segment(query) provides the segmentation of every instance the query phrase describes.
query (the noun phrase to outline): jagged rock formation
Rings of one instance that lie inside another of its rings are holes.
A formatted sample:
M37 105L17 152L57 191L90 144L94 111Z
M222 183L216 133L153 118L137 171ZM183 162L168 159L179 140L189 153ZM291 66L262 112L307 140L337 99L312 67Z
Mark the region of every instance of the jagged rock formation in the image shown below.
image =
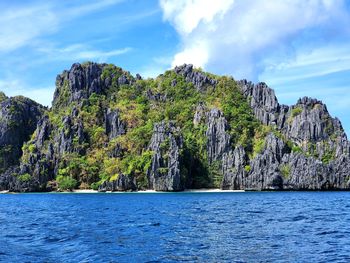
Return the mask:
M100 192L113 191L137 191L136 180L134 177L130 177L122 174L120 174L117 180L109 181L105 181L100 185L98 189Z
M181 66L177 66L174 68L174 72L184 77L186 81L193 83L197 90L201 91L205 89L208 85L214 86L218 83L217 82L216 80L211 78L199 71L197 71L193 69L193 65L189 64L185 64ZM174 81L172 85L177 84Z
M24 142L28 141L36 128L36 124L43 114L44 107L29 99L22 97L17 97L9 98L3 97L3 101L1 102L0 119L0 173L5 172L10 167L19 164L19 160L22 154L22 146Z
M87 99L93 94L105 94L106 90L112 85L115 84L119 85L128 84L134 81L134 80L130 74L117 67L112 68L117 70L107 76L103 76L104 69L111 69L109 65L105 64L89 63L85 64L74 63L69 71L65 70L62 74L58 75L56 79L56 88L52 105L53 105L53 109L66 106L74 102L80 103L82 100Z
M147 173L149 185L149 188L159 191L178 191L183 190L184 184L181 180L180 167L180 150L182 146L182 139L179 135L180 130L171 122L168 123L163 122L155 124L153 133L149 148L153 153L151 165Z
M207 139L207 145L208 159L209 163L222 159L223 154L228 151L230 144L230 137L227 133L228 125L226 120L221 111L215 108L207 112L207 129L206 133Z
M248 100L256 118L266 125L276 125L280 128L282 128L285 121L284 117L281 113L286 111L285 107L284 105L280 106L275 95L274 91L271 89L264 83L252 84L254 83L243 80L238 82L244 95L246 96Z
M47 109L24 97L8 98L0 92L0 190L23 191L48 191L57 189L92 188L102 191L135 191L141 189L153 189L159 191L180 191L186 188L199 187L220 187L224 189L277 190L319 190L350 189L350 144L339 120L330 116L325 105L321 101L306 97L299 99L295 105L289 106L279 104L273 90L264 83L254 84L245 80L235 81L231 78L215 76L196 69L191 65L180 66L153 79L144 80L138 73L135 78L128 72L113 65L92 63L77 64L57 76L52 109Z
M114 110L108 109L106 110L105 119L105 124L106 134L110 137L108 138L113 139L121 135L126 133L126 130L125 123L121 121L118 110Z

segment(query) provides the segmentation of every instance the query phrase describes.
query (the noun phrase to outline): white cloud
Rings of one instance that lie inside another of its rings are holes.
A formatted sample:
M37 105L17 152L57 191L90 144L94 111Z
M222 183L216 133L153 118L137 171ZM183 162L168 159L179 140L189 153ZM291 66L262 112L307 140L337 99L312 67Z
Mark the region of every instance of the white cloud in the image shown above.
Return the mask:
M52 2L37 2L33 4L18 6L3 7L0 18L0 52L8 52L30 44L37 39L43 36L57 31L62 24L62 23L70 20L118 3L123 2L120 0L101 0L101 1L90 3L89 2L78 5L65 6L56 5Z
M260 81L268 80L269 84L277 86L296 81L304 81L307 79L321 77L330 74L350 70L350 43L346 45L330 45L316 48L312 50L295 50L295 56L291 58L287 58L282 62L273 60L265 60L264 63L266 67L261 73L259 77Z
M58 48L54 46L39 47L36 51L42 52L46 54L45 60L73 61L81 61L92 60L100 62L103 62L107 60L112 57L118 56L132 51L132 48L128 47L106 51L99 50L92 48L87 45L79 44L75 44L62 48Z
M93 2L89 3L86 0L84 4L79 4L79 3L70 7L63 9L65 10L61 13L62 19L69 19L84 15L93 12L113 5L118 4L126 0L100 0L98 1Z
M302 37L309 38L308 30L319 28L324 29L324 34L331 34L332 30L343 30L349 22L349 18L344 9L345 1L339 0L272 0L268 1L254 0L214 1L194 1L160 0L160 5L163 9L164 19L172 24L180 35L182 40L182 50L174 56L173 65L191 62L197 66L225 74L231 74L239 78L243 77L256 79L261 69L265 67L263 63L266 57L278 54L282 59L288 55L293 55L293 50L297 44L294 40Z
M161 0L160 3L164 13L164 19L172 21L176 27L179 32L183 34L188 34L192 32L198 25L202 21L207 24L210 24L213 20L215 16L223 16L232 4L234 0L218 0L214 1L210 0L175 0L177 1L169 0Z
M184 50L176 54L172 62L172 67L175 67L176 65L180 65L184 63L196 65L194 66L199 67L206 65L209 59L208 46L205 40L202 40L191 44L187 46Z
M20 95L23 96L30 98L35 101L45 106L50 106L55 88L54 86L38 88L36 87L29 87L23 83L18 79L13 79L11 80L0 80L0 91L3 91L7 96L11 97Z

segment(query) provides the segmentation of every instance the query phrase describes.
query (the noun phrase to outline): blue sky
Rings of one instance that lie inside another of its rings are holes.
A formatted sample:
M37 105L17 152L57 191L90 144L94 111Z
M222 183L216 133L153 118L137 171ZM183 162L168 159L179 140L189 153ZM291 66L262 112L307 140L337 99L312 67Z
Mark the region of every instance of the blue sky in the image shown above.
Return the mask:
M23 1L0 1L0 90L11 96L22 94L50 106L54 89L56 75L65 69L69 69L72 63L90 61L113 63L134 73L139 73L145 77L153 77L174 66L186 62L217 74L230 75L237 79L245 78L255 81L264 81L275 90L280 103L293 104L301 96L316 97L326 103L331 114L340 118L349 135L350 128L350 1L342 0L272 0L268 1L254 0L128 0L77 0L45 1L41 0Z

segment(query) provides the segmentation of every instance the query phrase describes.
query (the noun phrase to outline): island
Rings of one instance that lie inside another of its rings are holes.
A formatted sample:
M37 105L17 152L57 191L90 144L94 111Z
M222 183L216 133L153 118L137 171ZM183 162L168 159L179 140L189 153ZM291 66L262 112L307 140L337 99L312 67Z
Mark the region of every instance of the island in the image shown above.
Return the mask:
M116 65L87 62L73 64L70 70L65 70L56 77L56 87L51 108L45 107L28 98L20 96L8 98L4 93L0 93L0 191L27 192L60 191L78 189L92 189L100 191L135 191L144 190L167 191L181 191L188 189L216 188L232 190L350 190L350 144L339 119L331 117L325 104L314 98L302 97L292 106L280 105L273 90L264 83L255 84L246 80L236 80L232 77L215 75L186 64L167 71L156 78L143 79L138 73L134 76Z

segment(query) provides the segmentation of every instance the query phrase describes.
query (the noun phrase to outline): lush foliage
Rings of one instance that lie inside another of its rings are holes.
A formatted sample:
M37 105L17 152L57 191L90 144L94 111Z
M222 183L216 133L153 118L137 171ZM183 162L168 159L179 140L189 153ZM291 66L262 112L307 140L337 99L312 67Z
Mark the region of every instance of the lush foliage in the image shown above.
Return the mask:
M31 175L27 173L23 174L19 176L18 175L18 179L22 182L27 182L31 180Z
M290 178L291 170L291 166L288 164L284 164L280 165L280 171L283 178L287 180L288 179Z
M220 162L209 163L207 149L206 124L205 115L198 123L194 123L193 119L197 106L201 105L207 110L216 108L222 111L228 124L227 131L230 135L232 148L238 145L243 146L249 157L253 158L264 150L266 135L271 132L282 138L282 135L271 127L261 125L255 118L250 106L233 78L225 76L221 77L202 72L216 81L216 86L208 85L199 90L191 83L187 81L181 75L169 70L155 79L135 79L129 73L113 65L106 65L103 70L101 80L109 86L100 94L92 93L89 98L71 102L69 87L67 80L62 83L55 103L52 110L47 113L55 131L50 136L50 140L63 133L67 138L72 134L71 127L76 127L78 123L83 123L84 137L72 137L73 150L66 152L59 158L57 181L60 189L72 189L76 187L97 189L102 182L116 180L121 174L135 177L139 188L148 188L148 182L147 173L151 164L153 153L148 147L152 136L154 124L162 121L173 122L180 130L183 146L180 152L182 177L187 179L186 183L188 187L220 187L223 175ZM106 109L117 111L121 120L125 125L125 134L120 135L113 139L109 138L106 132L105 119ZM30 141L23 146L24 158L28 161L30 156L39 153L35 145ZM169 147L169 142L165 140L161 146L162 152L166 154ZM65 116L70 116L71 125L67 126L64 122ZM161 167L158 173L168 173L167 167ZM45 148L39 151L47 151L49 144L45 142ZM244 171L249 172L251 168L247 164ZM128 80L129 84L120 84L125 82L125 76Z
M68 176L60 175L58 175L56 179L58 186L59 190L64 190L62 191L68 190L72 190L76 188L78 184L77 180Z
M302 108L300 107L296 107L292 109L291 113L292 117L295 117L301 114L302 112Z
M217 162L209 164L207 153L206 123L204 117L200 123L193 124L193 117L197 106L201 103L206 109L217 108L222 111L228 123L228 132L231 137L232 146L240 144L249 152L256 154L261 151L264 145L263 134L259 133L260 125L255 119L249 105L233 79L229 77L220 77L202 72L217 81L216 87L209 85L199 92L192 83L188 82L180 75L172 71L167 71L156 79L136 80L127 72L113 65L106 65L103 70L101 80L109 83L105 93L98 95L94 93L87 99L80 102L71 102L69 87L67 80L62 83L53 108L48 114L50 121L57 131L69 135L71 131L63 122L65 116L72 116L72 124L82 121L87 140L81 141L76 137L72 139L74 151L60 157L57 181L60 189L70 189L75 187L96 189L104 181L117 179L120 174L136 177L139 188L148 188L147 172L151 164L153 153L148 148L153 130L154 124L163 121L173 121L176 126L180 127L183 140L183 146L181 152L181 173L184 178L191 178L190 182L185 182L194 187L219 187L222 179L221 164ZM114 110L118 110L121 120L125 123L127 132L111 140L107 137L104 121L105 112L107 108ZM23 146L24 155L27 161L31 155L36 153L36 145L30 142ZM129 84L120 84L120 79L126 77L133 82ZM169 146L165 141L162 146L165 154ZM164 167L159 172L166 173L168 168ZM54 138L56 134L51 134L50 139ZM115 149L119 149L116 155Z
M0 103L7 99L7 96L5 95L6 94L0 91Z

